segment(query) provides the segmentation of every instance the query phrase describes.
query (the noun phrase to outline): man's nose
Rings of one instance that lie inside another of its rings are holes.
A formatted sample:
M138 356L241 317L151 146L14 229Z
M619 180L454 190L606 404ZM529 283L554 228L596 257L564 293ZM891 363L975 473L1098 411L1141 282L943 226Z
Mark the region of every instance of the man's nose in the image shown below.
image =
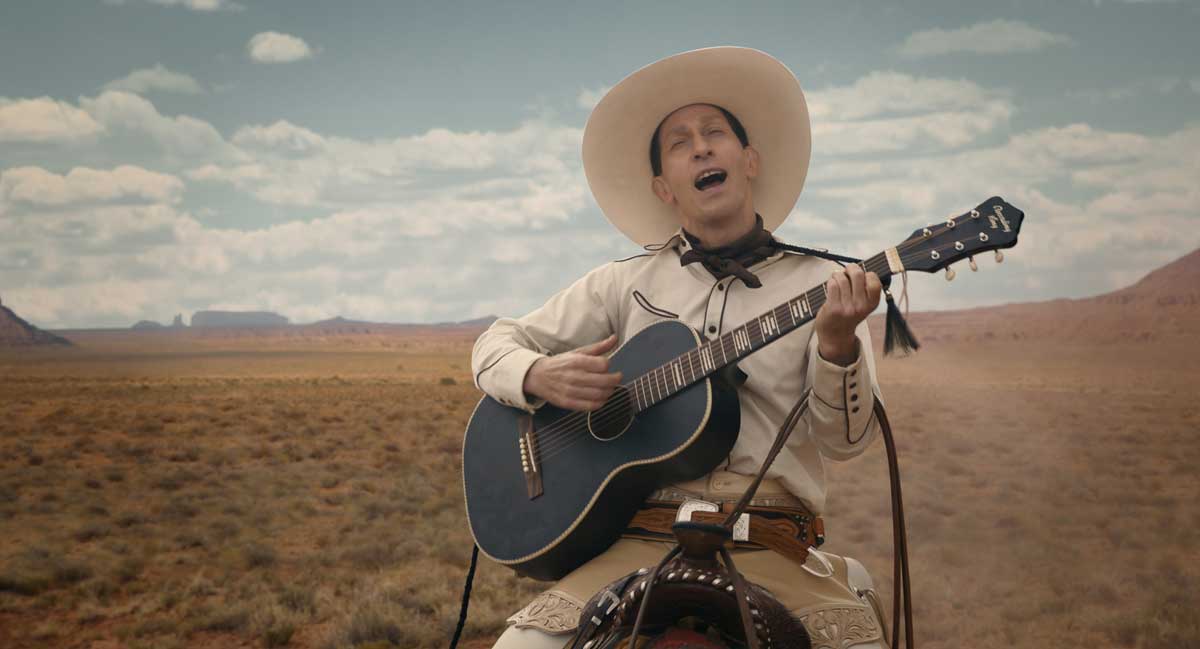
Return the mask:
M693 146L693 159L699 159L713 155L712 154L712 148L707 138L698 135Z

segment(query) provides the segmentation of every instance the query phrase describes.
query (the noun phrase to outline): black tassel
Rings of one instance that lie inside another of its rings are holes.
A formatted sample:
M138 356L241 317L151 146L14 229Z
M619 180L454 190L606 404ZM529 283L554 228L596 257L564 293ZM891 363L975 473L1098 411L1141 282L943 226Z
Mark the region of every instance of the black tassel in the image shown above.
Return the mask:
M896 304L890 291L885 291L887 308L884 347L885 355L890 355L897 346L906 354L920 347L919 343L913 335L908 325Z

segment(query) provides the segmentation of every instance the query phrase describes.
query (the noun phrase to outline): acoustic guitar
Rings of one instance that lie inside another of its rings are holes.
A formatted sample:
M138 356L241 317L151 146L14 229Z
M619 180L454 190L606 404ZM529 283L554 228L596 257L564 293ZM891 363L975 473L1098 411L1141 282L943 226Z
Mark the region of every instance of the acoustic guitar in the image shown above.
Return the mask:
M822 283L710 341L684 323L670 319L650 325L625 342L610 356L610 369L633 379L617 387L605 404L593 412L570 411L547 404L531 414L483 396L467 423L463 447L463 483L469 527L481 553L534 579L557 580L615 543L647 496L661 486L706 475L727 456L736 439L740 418L737 394L723 381L714 380L714 374L812 320L826 299ZM884 279L904 271L936 272L964 260L989 250L1002 260L1001 250L1015 245L1024 213L995 196L970 211L918 230L902 242L860 263Z

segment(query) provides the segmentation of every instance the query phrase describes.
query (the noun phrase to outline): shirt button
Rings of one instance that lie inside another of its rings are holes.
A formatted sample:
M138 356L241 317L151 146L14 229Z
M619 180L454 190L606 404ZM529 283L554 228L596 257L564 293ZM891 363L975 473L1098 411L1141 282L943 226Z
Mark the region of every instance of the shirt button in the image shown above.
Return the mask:
M719 291L723 291L724 290L724 286L722 284L718 284L717 286L717 290Z
M860 410L859 406L854 406L851 411L852 413L856 413Z
M716 333L717 329L714 325L710 325L708 328L709 333Z
M858 399L858 395L856 394L852 394L851 397L851 401L857 401Z
M855 370L850 370L849 374L851 377L856 376L857 372L856 368Z

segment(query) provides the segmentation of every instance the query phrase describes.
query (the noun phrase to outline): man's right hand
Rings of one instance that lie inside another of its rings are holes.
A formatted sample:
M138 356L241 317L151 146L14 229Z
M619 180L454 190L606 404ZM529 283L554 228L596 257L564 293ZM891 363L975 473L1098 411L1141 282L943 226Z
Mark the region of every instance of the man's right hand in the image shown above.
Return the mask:
M540 358L532 364L526 374L522 389L528 394L541 398L560 408L577 411L593 411L599 409L613 393L621 378L621 372L608 372L609 359L604 355L615 346L617 338L614 334L603 340L569 352Z

